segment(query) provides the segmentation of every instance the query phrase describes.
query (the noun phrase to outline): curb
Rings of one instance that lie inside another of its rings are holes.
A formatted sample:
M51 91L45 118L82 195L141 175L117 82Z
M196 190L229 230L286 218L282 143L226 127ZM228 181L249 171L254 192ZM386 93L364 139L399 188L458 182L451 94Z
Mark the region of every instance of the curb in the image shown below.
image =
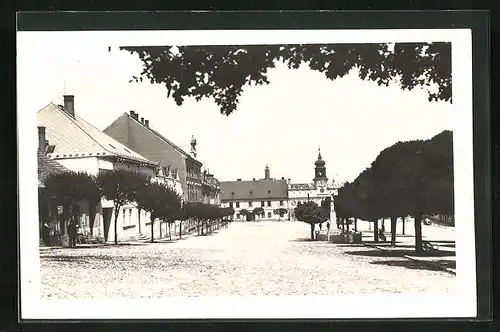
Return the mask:
M456 272L454 270L429 261L415 258L407 255L400 255L403 257L410 260L421 263L431 266L435 267L443 271L447 272L456 276ZM375 248L382 251L392 251L387 249L374 245L363 243L364 245L368 247Z

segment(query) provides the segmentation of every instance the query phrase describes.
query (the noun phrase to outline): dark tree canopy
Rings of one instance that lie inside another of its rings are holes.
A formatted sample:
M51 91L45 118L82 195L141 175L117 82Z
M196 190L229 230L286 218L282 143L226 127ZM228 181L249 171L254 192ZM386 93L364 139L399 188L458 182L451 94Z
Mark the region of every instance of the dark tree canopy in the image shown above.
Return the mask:
M277 62L283 62L290 68L298 69L303 62L311 69L322 73L330 80L343 77L354 68L358 69L360 79L373 81L380 85L388 86L391 81L397 82L402 89L411 90L419 85L428 91L429 101L441 100L451 102L451 43L436 42L432 43L356 44L256 45L222 46L161 46L121 47L121 49L138 55L143 65L143 69L139 76L133 76L132 81L149 80L152 84L156 83L165 85L169 97L173 97L178 105L182 105L185 97L194 97L197 101L211 96L219 107L222 114L230 115L236 108L244 86L268 84L267 74L269 69L274 68Z

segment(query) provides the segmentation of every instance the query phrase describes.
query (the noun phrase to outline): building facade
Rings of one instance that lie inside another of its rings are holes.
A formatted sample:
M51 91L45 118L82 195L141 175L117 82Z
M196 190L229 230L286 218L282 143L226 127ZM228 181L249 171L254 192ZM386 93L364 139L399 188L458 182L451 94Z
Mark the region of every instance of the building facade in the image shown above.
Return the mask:
M236 211L233 216L233 220L240 221L251 221L255 219L261 220L284 219L288 218L288 211L282 218L275 214L275 211L280 208L288 210L288 190L287 182L284 178L277 180L270 177L270 171L268 166L266 165L264 178L256 180L244 181L240 179L236 181L220 181L222 207L232 207ZM262 213L257 215L251 214L244 215L241 210L252 211L257 208L262 208Z
M203 187L204 175L202 172L202 163L196 160L194 156L188 153L172 142L151 127L149 121L143 118L139 118L139 114L130 110L130 114L124 113L109 125L103 132L130 149L136 151L148 159L156 162L163 168L168 169L173 172L180 182L180 188L179 192L185 201L190 202L200 202L204 201ZM193 149L196 143L192 142Z
M64 105L56 105L51 103L37 113L37 125L45 129L39 129L39 151L44 157L57 162L68 170L96 175L102 170L112 170L123 169L140 172L148 176L152 181L156 180L158 164L146 158L110 137L75 114L74 96L66 95L64 99ZM95 216L90 221L90 216L88 202L79 202L79 208L80 214L79 225L82 232L89 233L91 226L93 235L108 241L113 240L115 231L113 224L114 217L113 203L103 198L96 208ZM119 241L136 240L141 233L141 226L145 225L149 217L148 213L138 210L133 202L122 207L119 212L117 229ZM62 220L59 226L60 235L67 235L67 221Z
M314 201L319 205L327 198L331 198L330 220L336 220L336 216L334 208L334 199L337 194L339 186L333 180L329 181L326 171L326 164L319 151L317 160L314 165L314 177L311 183L292 183L290 179L286 180L282 176L281 180L277 180L270 177L270 168L266 165L263 179L248 181L241 181L243 180L221 182L221 199L224 207L232 207L235 211L234 220L245 221L253 220L254 216L242 216L241 210L253 211L256 208L264 208L264 214L262 217L256 216L256 218L264 220L276 219L296 221L294 210L300 202ZM275 211L280 208L288 210L283 217L276 216Z
M219 181L214 177L214 175L209 173L209 171L205 170L202 175L202 187L203 203L219 206L221 205L221 190Z

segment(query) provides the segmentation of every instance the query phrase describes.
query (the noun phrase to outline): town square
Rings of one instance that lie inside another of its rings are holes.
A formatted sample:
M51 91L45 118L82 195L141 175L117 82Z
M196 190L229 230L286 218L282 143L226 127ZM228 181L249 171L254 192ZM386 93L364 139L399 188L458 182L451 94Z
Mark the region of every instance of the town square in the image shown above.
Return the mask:
M39 202L31 220L31 244L36 246L36 290L41 301L188 298L239 296L310 296L457 293L457 236L455 208L456 135L451 97L451 42L441 42L325 44L202 45L129 46L125 41L38 38L29 41L32 48L50 46L64 55L64 62L46 55L40 58L44 66L21 59L20 76L52 77L45 85L24 78L23 91L33 94L21 102L22 109L36 116L28 135L35 148L22 152L36 160L37 181L30 187Z

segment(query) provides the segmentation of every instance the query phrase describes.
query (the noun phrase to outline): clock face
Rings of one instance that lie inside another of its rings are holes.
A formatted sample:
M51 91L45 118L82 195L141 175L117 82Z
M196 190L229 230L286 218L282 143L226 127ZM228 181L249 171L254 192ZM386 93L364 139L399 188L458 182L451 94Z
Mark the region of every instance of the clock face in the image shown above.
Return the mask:
M323 176L323 172L319 171L321 172L318 172L318 174L319 176Z

